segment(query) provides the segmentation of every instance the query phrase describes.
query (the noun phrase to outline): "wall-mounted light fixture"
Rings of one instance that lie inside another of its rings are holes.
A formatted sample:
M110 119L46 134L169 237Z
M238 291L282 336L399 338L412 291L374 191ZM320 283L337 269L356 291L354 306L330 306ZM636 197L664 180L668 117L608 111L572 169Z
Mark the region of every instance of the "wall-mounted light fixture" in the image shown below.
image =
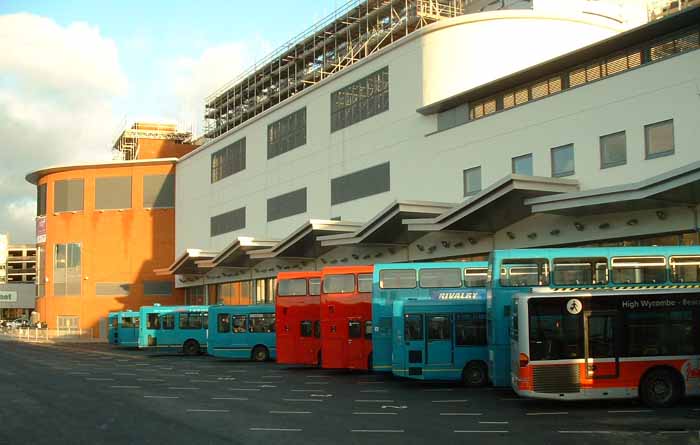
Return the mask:
M359 255L353 253L352 256L353 259L357 260L359 259Z
M365 260L370 258L372 256L369 254L367 254L363 256L364 261Z
M558 229L554 229L550 231L550 235L553 236L557 236L562 232Z
M602 230L606 230L610 228L612 226L609 223L605 222L606 223L602 223L597 227Z
M474 238L470 237L466 240L468 241L470 245L475 245L479 242Z
M530 233L526 236L531 240L533 240L537 238L537 233L533 232L531 233Z
M574 222L573 224L577 231L583 231L585 228L584 224L583 224L579 222Z
M509 232L506 232L507 237L512 240L513 240L517 237L516 236L513 232L507 231Z
M424 251L425 249L423 245L419 244L417 244L416 247L419 251Z
M392 255L395 254L395 249L392 247L390 247L386 250L388 250L388 253Z
M656 211L656 216L657 216L659 220L665 220L667 219L667 215L664 211L658 210L660 211Z
M340 260L342 263L345 263L349 260L347 259L349 258L345 257Z
M379 258L383 256L383 253L381 252L377 252L374 256L375 258Z
M442 246L445 248L449 248L451 245L452 244L448 241L445 240L441 241Z
M464 243L461 241L459 241L454 244L455 249L456 248L460 248L464 246ZM468 239L471 240L473 240L473 238ZM472 242L470 241L469 241L470 243Z
M627 225L632 226L633 226L637 225L639 221L638 220L633 218L627 221Z

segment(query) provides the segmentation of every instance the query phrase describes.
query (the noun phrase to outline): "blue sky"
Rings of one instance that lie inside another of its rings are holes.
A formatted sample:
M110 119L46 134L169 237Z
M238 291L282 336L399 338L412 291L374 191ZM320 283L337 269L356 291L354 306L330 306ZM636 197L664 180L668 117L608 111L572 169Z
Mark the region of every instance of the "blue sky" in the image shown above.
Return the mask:
M271 0L266 3L236 0L164 1L0 0L0 133L3 143L0 149L0 232L9 234L10 242L33 242L36 188L25 180L26 174L49 166L110 159L112 143L125 124L135 120L156 119L180 124L181 128L201 134L204 98L271 51L345 4L345 0Z

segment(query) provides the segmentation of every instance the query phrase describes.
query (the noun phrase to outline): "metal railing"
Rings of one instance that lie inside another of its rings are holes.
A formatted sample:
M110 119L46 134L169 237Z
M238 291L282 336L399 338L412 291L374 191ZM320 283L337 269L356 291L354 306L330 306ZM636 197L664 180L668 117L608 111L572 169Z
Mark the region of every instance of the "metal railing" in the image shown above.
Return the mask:
M69 328L63 329L29 328L3 328L0 332L0 334L14 338L19 340L37 342L53 342L57 341L74 342L102 342L107 340L95 337L93 328L87 329L73 329Z

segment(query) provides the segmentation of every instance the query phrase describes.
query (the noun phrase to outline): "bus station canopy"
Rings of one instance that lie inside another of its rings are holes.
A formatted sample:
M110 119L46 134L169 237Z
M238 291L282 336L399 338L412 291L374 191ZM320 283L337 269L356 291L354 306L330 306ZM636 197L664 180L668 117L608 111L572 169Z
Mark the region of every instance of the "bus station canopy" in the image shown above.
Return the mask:
M252 264L249 254L258 250L266 249L276 245L278 241L274 240L262 240L251 237L246 237L242 236L237 238L210 261L213 267L246 268L250 267Z
M216 254L215 252L204 251L200 249L187 249L167 268L153 270L158 275L173 275L177 274L181 275L194 274L200 274L204 272L203 268L196 264L200 261L213 258Z

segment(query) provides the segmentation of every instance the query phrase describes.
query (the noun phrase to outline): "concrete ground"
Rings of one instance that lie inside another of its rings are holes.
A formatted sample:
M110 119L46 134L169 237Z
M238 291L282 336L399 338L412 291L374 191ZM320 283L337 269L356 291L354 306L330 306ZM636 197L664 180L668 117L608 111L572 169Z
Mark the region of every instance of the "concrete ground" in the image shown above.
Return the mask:
M206 356L149 355L140 351L114 349L106 345L44 345L21 343L6 339L0 342L0 444L237 444L279 443L290 444L352 444L356 443L411 444L493 443L504 444L700 444L700 399L687 400L672 409L650 410L635 401L557 403L521 399L508 389L466 389L456 385L399 380L386 375L292 368L278 365L222 360Z

